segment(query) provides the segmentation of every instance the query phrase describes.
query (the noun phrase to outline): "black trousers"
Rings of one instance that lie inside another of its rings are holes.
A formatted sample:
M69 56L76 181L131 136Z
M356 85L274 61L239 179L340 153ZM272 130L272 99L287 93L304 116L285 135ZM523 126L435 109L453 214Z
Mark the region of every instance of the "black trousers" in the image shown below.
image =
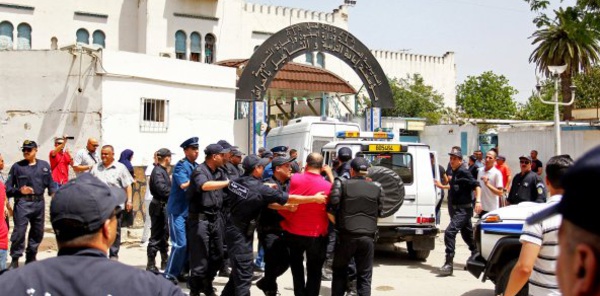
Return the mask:
M42 196L39 200L33 201L27 201L19 198L15 198L13 217L14 227L11 237L11 243L10 256L13 258L18 258L22 256L24 251L25 251L27 259L35 259L38 249L43 237L45 214L45 203ZM28 224L31 226L28 235L27 249L25 250L25 237Z
M357 291L359 296L367 296L371 295L371 288L372 272L374 256L374 238L366 236L359 236L339 235L337 239L333 264L332 296L344 296L346 291L348 278L347 267L351 260L354 259L356 266Z
M290 252L290 267L293 275L294 291L294 296L318 296L320 291L322 271L322 267L326 258L326 251L328 240L328 236L316 237L299 236L285 232L286 244ZM306 281L304 275L304 252L307 260L306 267Z
M473 232L471 220L473 213L473 208L455 208L449 204L450 222L445 231L444 238L446 256L453 258L455 254L456 235L460 232L463 239L468 246L469 250L473 252L476 248L473 237Z
M109 257L114 258L118 258L118 254L120 249L121 242L121 238L122 218L122 214L117 220L117 229L116 238L114 242L109 249Z
M232 268L230 277L221 294L221 296L245 296L250 295L250 289L252 284L253 268L253 251L252 247L253 241L253 236L246 235L246 231L239 228L229 221L226 228L226 241L228 246L229 256Z
M219 213L205 219L192 219L196 216L192 214L188 216L186 237L187 235L187 246L189 258L190 272L189 284L191 292L199 291L206 289L212 289L212 282L221 266L223 259L223 221L221 213Z
M155 258L157 252L164 254L168 254L168 241L169 237L168 226L168 221L166 211L166 204L156 200L152 200L149 206L149 214L151 221L151 232L150 237L148 242L147 253L148 257Z
M259 240L264 250L264 255L265 269L263 278L260 280L262 285L266 291L278 291L278 286L276 280L280 276L289 268L290 253L285 241L282 230L278 232L273 232L259 233Z

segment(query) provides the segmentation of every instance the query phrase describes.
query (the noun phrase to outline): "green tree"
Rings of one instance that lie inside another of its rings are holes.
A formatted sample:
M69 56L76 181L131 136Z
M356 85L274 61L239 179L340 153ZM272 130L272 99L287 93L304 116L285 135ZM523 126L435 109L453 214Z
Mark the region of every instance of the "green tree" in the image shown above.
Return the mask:
M509 85L509 81L505 76L496 74L491 71L487 71L478 76L468 76L465 81L457 86L457 106L465 112L467 116L472 118L487 119L509 119L513 117L517 111L516 104L512 97L519 92L516 89Z
M382 116L414 117L419 117L426 118L428 124L438 124L442 116L442 111L444 104L443 96L436 92L433 87L424 83L424 79L418 73L401 79L394 78L389 80L392 91L394 102L394 108L382 110Z
M575 108L598 108L600 105L600 66L594 66L585 73L580 73L574 77L574 85L576 86L575 99Z
M571 98L571 90L572 78L581 71L587 71L599 60L600 44L600 32L598 28L599 20L596 7L588 5L588 1L579 1L578 6L562 8L554 12L555 16L552 20L545 13L540 13L534 21L539 29L532 34L533 44L537 46L531 54L529 60L535 63L538 71L543 72L548 78L550 75L548 66L568 65L566 71L561 74L561 91L564 102L569 102ZM563 110L563 119L572 119L572 106L565 106ZM530 0L530 4L535 3L542 5L536 8L540 11L547 6L547 1Z
M532 94L528 99L528 101L524 104L519 104L516 119L525 120L543 120L548 121L553 120L554 116L554 109L553 105L543 104L538 95ZM551 100L552 95L546 95L544 99Z

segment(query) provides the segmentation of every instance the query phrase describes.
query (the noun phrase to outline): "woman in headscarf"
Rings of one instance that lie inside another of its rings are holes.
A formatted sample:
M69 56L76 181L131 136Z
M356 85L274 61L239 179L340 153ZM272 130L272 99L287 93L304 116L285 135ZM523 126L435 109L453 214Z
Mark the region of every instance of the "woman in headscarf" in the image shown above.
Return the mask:
M132 177L135 179L133 165L132 167L131 160L132 158L134 153L133 151L129 149L125 149L121 154L119 160L119 162L126 166Z

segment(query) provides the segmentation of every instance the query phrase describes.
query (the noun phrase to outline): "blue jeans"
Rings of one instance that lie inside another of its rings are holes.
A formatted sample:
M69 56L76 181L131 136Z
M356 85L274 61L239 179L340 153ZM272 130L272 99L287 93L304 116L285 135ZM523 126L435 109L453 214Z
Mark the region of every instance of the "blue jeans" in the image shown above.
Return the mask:
M168 259L167 266L164 274L175 278L180 275L184 267L187 257L186 223L187 216L169 214L168 217L172 251Z
M0 271L5 270L6 268L7 258L8 250L0 250Z

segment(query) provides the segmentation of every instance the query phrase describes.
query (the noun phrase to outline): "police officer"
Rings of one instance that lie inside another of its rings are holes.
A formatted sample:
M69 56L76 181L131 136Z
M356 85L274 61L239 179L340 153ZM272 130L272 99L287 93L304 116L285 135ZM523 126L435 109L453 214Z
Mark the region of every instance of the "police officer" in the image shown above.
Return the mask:
M167 204L168 224L171 241L171 254L168 259L167 266L164 272L166 278L177 284L177 278L181 273L184 267L187 257L186 222L188 215L188 202L186 198L186 191L190 184L190 178L194 170L197 166L196 160L198 156L198 137L192 137L183 142L180 146L183 149L185 157L177 162L173 170L172 185Z
M350 177L350 173L351 169L350 165L350 161L352 158L352 150L347 147L343 147L338 150L338 156L337 158L340 163L338 167L335 171L337 175L337 177L340 177L345 179L349 179Z
M226 174L228 179L233 180L239 178L241 174L240 170L231 163L231 160L235 151L233 146L225 140L221 140L216 143L227 149L231 151L228 153L224 153L223 164L222 168ZM223 241L223 263L218 273L218 276L225 277L229 277L230 273L230 266L226 243ZM227 199L227 195L224 195L222 210L223 225L225 225L227 219L229 214L229 208ZM223 227L223 238L225 234L225 227Z
M480 205L481 191L478 180L474 179L470 171L462 166L462 154L460 150L453 148L449 154L450 158L450 165L452 169L452 177L448 185L442 185L437 179L435 182L436 186L441 189L448 189L448 204L451 221L446 229L444 236L446 258L445 263L440 269L440 275L445 276L453 275L453 260L455 253L455 242L457 233L460 232L462 237L472 254L476 251L476 247L474 243L471 219L473 214L472 192L475 191L475 203Z
M238 172L239 176L243 175L244 172L242 167L241 166L242 159L244 154L243 152L238 149L240 148L234 148L236 149L232 149L232 155L230 159L230 161L233 166Z
M243 165L245 175L230 183L227 189L230 199L231 213L226 229L226 238L232 263L232 273L221 295L226 296L243 296L250 295L250 288L251 284L253 251L252 247L254 230L256 226L256 221L261 211L269 204L276 203L283 205L287 203L309 203L313 202L324 203L326 199L325 195L319 194L310 197L290 196L286 193L263 184L262 179L264 168L270 160L253 155L244 158Z
M525 201L541 203L545 203L547 194L546 189L543 182L538 174L532 170L532 158L528 155L519 156L521 172L516 174L513 179L510 191L507 200L511 204L516 204Z
M205 161L196 168L192 174L190 188L186 194L189 201L189 214L187 222L187 233L189 249L190 267L190 295L194 296L203 293L208 296L215 294L212 283L223 263L223 221L222 214L223 194L222 189L229 184L226 174L221 168L224 163L224 154L229 153L229 149L224 148L218 144L210 144L204 149Z
M263 175L263 179L266 179L264 180L271 178L273 174L273 171L272 166L270 162L274 157L274 153L268 150L262 153L262 158L265 158L269 160L269 162L265 167Z
M11 168L5 185L7 197L15 197L13 217L14 221L14 227L11 239L11 245L10 256L12 257L11 268L18 268L18 259L22 256L24 249L25 234L28 223L30 224L30 228L28 236L29 239L26 251L26 264L31 262L36 261L37 250L43 238L45 215L44 191L47 189L49 195L53 196L58 187L52 177L49 163L45 161L36 158L38 147L36 141L25 140L21 148L23 153L24 159L14 164Z
M58 256L40 261L22 268L9 271L0 276L0 285L3 295L173 295L184 295L181 290L160 276L108 259L107 251L116 237L117 219L121 212L119 205L126 199L123 189L108 186L98 179L88 173L82 173L79 177L63 185L52 200L50 207L50 218L58 246Z
M270 204L268 207L264 208L260 216L257 229L259 241L264 250L264 254L265 268L264 277L256 283L257 287L263 291L267 296L278 295L278 289L276 279L284 273L289 266L289 251L286 246L283 236L283 230L279 224L283 218L278 212L278 210L285 210L294 211L298 208L296 204L287 204L282 206L277 204ZM264 181L271 184L275 184L278 191L288 193L289 191L289 181L291 177L293 158L289 158L281 157L275 157L271 163L274 171L273 177Z
M149 207L149 214L151 218L151 235L149 239L147 250L148 260L146 270L158 272L155 262L156 253L160 251L161 255L161 269L165 269L168 257L168 222L166 212L166 205L171 191L172 183L169 175L167 171L167 167L170 163L172 154L170 150L166 148L161 148L156 153L158 164L153 167L149 182L149 189L153 197Z
M374 243L377 230L377 219L382 209L384 193L380 185L365 178L369 165L365 158L357 157L350 162L350 179L346 180L336 177L330 195L330 201L336 222L335 226L338 233L333 264L332 296L341 296L346 293L348 272L347 267L353 257L356 265L357 293L361 296L369 296L371 292L371 283L374 252Z

